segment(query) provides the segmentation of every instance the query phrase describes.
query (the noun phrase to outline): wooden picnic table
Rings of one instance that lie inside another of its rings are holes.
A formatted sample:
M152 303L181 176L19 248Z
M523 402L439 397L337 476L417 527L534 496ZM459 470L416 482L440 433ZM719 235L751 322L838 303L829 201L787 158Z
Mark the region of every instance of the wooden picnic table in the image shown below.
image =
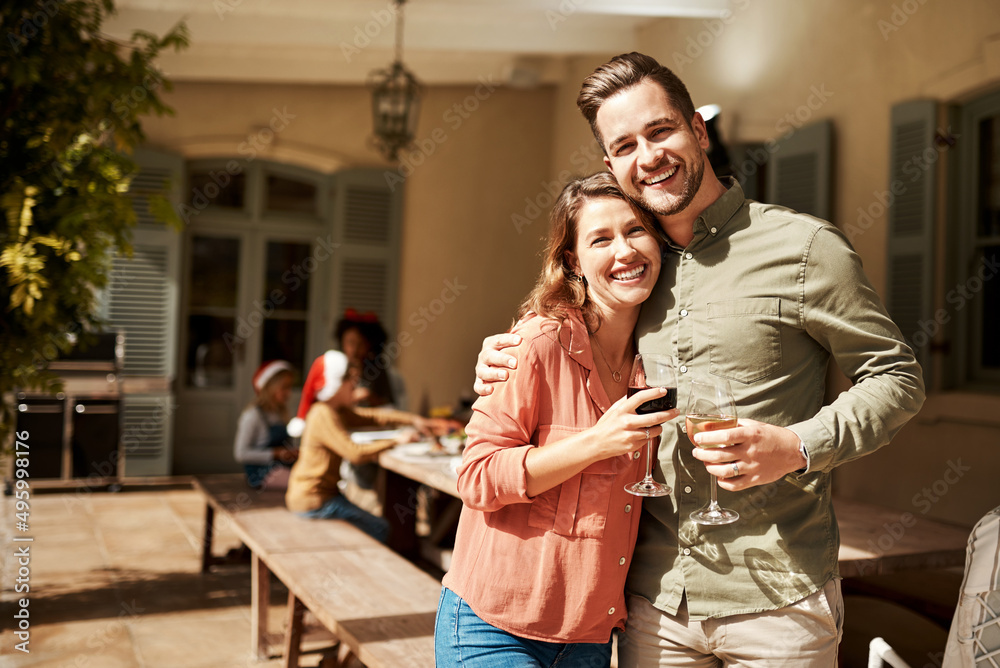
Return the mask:
M834 497L834 508L840 531L839 566L842 577L879 575L909 570L933 569L964 565L966 545L969 533L967 528L935 520L919 513L901 511L861 501ZM442 455L421 457L404 454L406 450L394 449L381 453L379 463L387 472L386 516L392 524L398 543L406 553L416 553L418 540L415 535L415 508L416 490L421 484L458 498L454 458Z

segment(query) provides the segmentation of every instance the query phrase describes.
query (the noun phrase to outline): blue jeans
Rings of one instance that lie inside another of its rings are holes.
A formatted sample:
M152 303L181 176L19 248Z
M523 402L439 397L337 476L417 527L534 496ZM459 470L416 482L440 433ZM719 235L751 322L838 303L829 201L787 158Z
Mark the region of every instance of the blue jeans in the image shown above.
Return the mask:
M314 510L299 513L303 516L312 519L340 519L348 522L383 543L387 541L389 530L389 524L385 519L376 516L358 507L342 495L336 495L319 508Z
M290 464L275 461L268 464L261 465L251 464L244 464L244 471L248 484L255 489L261 487L271 470L280 466L289 468Z
M521 638L486 623L476 615L464 600L447 588L442 588L435 626L435 655L437 668L469 667L474 668L544 668L558 666L569 668L607 668L610 664L613 642L599 643L555 643Z

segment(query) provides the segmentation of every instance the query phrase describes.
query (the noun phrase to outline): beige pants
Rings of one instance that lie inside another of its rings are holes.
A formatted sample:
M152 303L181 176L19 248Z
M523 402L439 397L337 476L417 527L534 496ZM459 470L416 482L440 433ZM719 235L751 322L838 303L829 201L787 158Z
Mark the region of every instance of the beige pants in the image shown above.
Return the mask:
M701 668L737 667L744 668L831 668L837 665L837 649L842 635L843 605L839 579L833 579L821 590L798 602L778 610L699 621L689 621L686 604L682 604L676 617L658 610L642 597L628 596L628 619L625 632L618 637L618 668L696 667Z

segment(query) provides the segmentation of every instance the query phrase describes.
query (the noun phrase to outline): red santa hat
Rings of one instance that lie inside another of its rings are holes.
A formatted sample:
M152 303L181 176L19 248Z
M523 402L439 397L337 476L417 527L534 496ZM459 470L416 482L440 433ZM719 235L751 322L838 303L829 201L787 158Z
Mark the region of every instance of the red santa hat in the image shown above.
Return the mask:
M329 399L337 392L348 369L348 358L341 351L331 350L325 353L314 361L310 369L304 384L297 414L288 424L287 429L290 436L295 437L301 436L304 428L304 421L310 407L317 401L325 401Z
M264 362L257 370L253 376L252 383L254 390L259 393L267 384L270 380L283 371L292 372L293 368L291 364L283 360L273 360Z

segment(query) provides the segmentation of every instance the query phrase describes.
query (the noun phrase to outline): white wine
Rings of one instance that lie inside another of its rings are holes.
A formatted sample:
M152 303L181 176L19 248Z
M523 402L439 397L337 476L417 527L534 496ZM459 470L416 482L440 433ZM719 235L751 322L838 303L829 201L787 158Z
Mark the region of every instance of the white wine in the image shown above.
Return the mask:
M737 418L732 416L709 415L703 414L691 414L686 416L686 424L688 437L697 447L710 448L728 447L722 444L701 445L695 442L694 437L699 433L720 429L733 428L738 426Z

